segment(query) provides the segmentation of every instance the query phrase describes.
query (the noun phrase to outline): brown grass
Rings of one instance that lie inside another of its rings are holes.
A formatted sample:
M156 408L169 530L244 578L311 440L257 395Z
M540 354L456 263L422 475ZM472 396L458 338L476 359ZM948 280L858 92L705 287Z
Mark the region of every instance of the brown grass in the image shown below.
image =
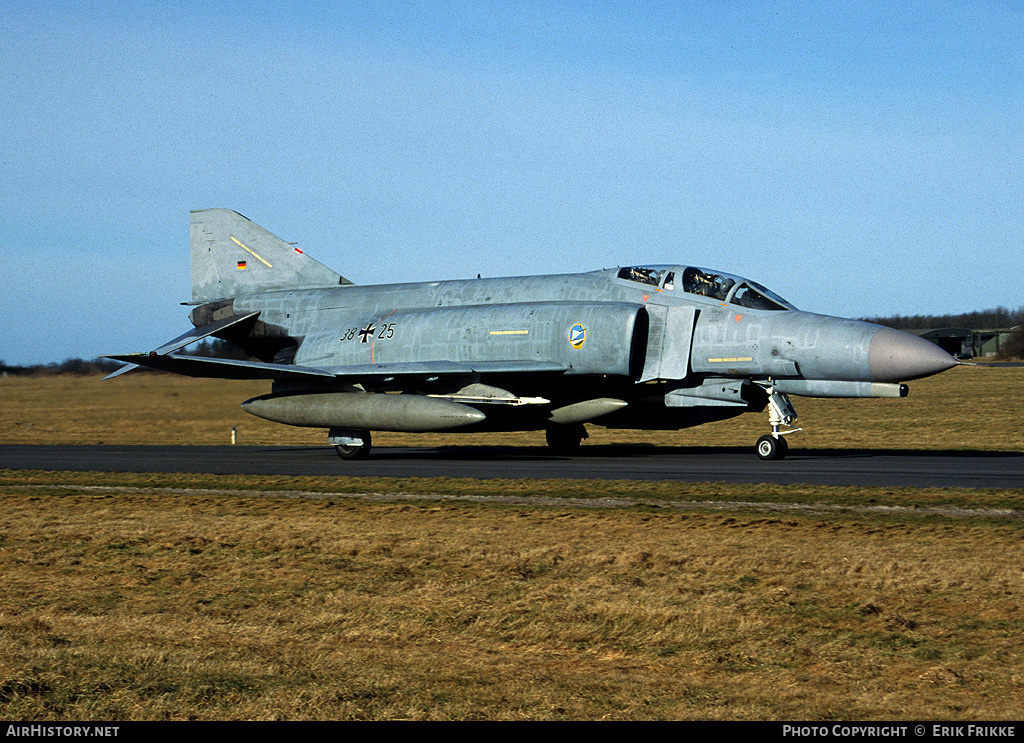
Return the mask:
M0 378L0 443L229 444L232 426L238 430L238 443L326 445L326 431L285 426L255 418L240 410L240 401L269 391L269 383L194 379L176 376L133 373L104 383L97 377ZM899 448L1024 450L1024 396L1024 368L989 367L960 367L931 378L911 383L911 395L906 399L824 400L793 397L804 431L791 437L792 446L803 448ZM767 414L748 414L740 418L677 432L618 431L589 425L590 444L633 443L685 446L747 446L768 430ZM375 445L434 446L450 444L543 445L543 432L515 434L375 434Z
M7 489L0 512L0 714L6 719L794 719L806 720L1019 719L1024 712L1024 652L1021 648L1024 547L1019 524L705 514L668 514L579 509L415 504L383 505L349 500L184 494L163 491L86 494L56 482L44 490Z

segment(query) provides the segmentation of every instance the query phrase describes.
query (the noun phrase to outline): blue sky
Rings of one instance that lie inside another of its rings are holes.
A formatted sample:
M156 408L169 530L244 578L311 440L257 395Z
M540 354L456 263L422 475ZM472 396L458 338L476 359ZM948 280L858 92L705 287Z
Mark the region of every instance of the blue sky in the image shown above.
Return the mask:
M959 312L1024 304L1024 4L1017 2L511 2L7 2L0 9L0 101L0 217L7 281L0 295L0 359L18 365L149 349L189 328L188 210L220 206L235 209L358 283L568 272L644 262L705 265L757 279L804 309L845 316Z

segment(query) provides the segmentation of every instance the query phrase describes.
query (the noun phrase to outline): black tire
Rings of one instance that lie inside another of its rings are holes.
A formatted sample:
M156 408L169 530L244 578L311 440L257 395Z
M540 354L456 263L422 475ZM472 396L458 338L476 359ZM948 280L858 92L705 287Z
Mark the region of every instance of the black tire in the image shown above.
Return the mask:
M788 444L784 438L770 435L765 435L760 438L756 445L756 452L759 458L767 461L784 459L788 451Z
M345 460L357 460L366 458L370 452L371 446L371 434L367 431L361 434L362 444L341 444L334 447L336 452L339 457Z
M578 450L581 442L586 436L586 432L582 423L572 425L551 425L546 430L546 443L553 453L564 455L571 455Z

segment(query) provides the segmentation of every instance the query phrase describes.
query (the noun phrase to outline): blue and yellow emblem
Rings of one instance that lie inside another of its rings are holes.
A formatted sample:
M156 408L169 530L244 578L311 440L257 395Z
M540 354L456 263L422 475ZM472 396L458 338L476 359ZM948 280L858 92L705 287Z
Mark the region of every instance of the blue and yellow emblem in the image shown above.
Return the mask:
M585 326L579 323L576 323L569 328L569 341L574 349L580 349L585 343L587 336L587 332Z

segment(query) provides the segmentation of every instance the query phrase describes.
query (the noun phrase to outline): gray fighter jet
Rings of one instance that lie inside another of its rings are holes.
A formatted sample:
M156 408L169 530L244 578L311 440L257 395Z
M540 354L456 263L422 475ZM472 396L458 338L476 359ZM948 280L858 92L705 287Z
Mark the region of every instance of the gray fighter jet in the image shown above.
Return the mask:
M574 274L357 286L234 211L213 209L191 212L192 302L190 317L194 329L147 353L108 357L130 363L111 377L140 365L196 377L273 380L271 393L242 402L243 409L256 416L290 425L323 428L342 459L364 458L371 447L371 431L493 431L546 430L547 442L558 453L572 453L586 436L586 422L612 428L675 430L767 409L770 432L758 439L755 452L763 459L782 459L797 416L788 396L833 397L901 397L907 395L906 381L938 373L959 363L936 345L910 334L870 323L803 312L759 283L720 271L683 265L638 265ZM197 357L179 353L185 346L212 335L243 348L249 361Z

